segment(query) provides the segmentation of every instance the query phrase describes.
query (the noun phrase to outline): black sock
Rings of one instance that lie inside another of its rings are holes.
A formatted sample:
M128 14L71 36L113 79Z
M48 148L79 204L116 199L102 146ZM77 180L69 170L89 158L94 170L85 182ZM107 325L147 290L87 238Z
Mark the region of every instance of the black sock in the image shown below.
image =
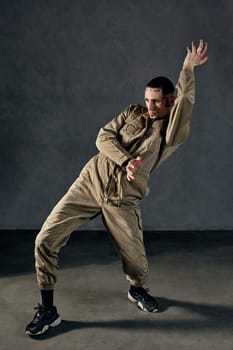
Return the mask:
M53 292L55 291L51 290L42 290L40 291L41 293L42 305L46 308L51 308L53 305Z
M135 286L131 285L130 288L131 291L136 291L142 288L141 286Z

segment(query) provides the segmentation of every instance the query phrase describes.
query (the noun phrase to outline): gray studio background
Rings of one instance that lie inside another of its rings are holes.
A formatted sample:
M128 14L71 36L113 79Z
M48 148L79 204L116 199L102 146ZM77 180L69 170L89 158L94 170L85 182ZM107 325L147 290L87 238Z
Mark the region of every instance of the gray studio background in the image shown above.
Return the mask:
M209 42L209 63L196 69L197 94L191 127L191 135L187 143L151 177L149 195L142 204L144 229L151 230L212 230L233 228L232 205L232 170L233 148L232 83L233 2L229 0L210 1L202 0L166 0L162 1L150 0L95 0L12 1L0 1L0 65L1 69L0 140L1 191L0 198L0 229L38 229L49 212L74 180L87 160L96 153L95 141L98 130L130 103L143 103L144 85L155 75L166 75L176 82L188 44L193 40L197 41L202 37ZM96 219L82 229L103 229L101 220Z

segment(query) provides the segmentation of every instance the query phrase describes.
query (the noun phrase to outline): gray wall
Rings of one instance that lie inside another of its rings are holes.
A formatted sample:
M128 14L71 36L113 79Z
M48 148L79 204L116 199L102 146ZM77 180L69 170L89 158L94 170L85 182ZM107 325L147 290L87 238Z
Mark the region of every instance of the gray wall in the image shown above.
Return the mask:
M233 153L232 82L233 2L229 0L165 0L161 1L151 0L82 0L60 1L5 0L0 2L0 58L1 76L0 83L1 95L0 116L1 120L0 137L0 157L1 165L0 228L39 228L49 211L70 185L88 159L96 153L95 140L98 129L130 103L143 103L144 84L155 75L166 75L176 82L188 44L202 37L209 42L209 63L196 70L197 96L192 122L192 131L189 141L165 164L152 176L150 184L151 190L149 197L142 203L144 229L194 230L199 229L233 229L232 204L232 165ZM102 222L98 219L82 228L103 229Z

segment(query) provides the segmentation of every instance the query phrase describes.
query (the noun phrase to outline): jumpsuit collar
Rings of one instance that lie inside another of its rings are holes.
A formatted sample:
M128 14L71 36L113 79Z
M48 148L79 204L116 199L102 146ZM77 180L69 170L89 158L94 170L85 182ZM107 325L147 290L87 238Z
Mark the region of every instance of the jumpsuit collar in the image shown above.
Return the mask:
M169 114L164 115L166 116L156 118L154 119L149 118L148 112L146 112L142 114L143 117L149 120L149 123L152 124L157 121L164 120L168 119L169 118Z

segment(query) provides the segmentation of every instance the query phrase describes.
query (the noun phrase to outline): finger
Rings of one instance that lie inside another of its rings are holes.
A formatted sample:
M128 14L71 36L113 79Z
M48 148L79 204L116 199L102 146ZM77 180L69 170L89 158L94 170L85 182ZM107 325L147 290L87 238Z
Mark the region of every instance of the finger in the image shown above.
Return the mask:
M134 176L133 176L129 174L127 174L127 180L130 181L134 179Z
M128 169L127 170L127 175L132 176L133 176L134 172Z
M142 159L139 155L138 157L132 160L131 161L132 164L138 164L136 163L141 162Z
M196 47L193 41L192 42L192 53L196 53L197 52Z
M135 159L134 164L132 164L128 165L128 169L131 171L135 172L139 167L141 165L141 161L136 161Z
M204 42L203 39L200 43L199 47L197 51L197 52L199 56L204 56L207 51L208 47L208 46L207 42Z
M134 168L135 166L135 164L133 160L132 160L128 163L127 167L130 168Z
M204 40L200 39L198 48L197 49L197 55L200 56L201 56L203 48L203 41Z
M134 167L137 165L137 161L138 160L134 159L130 161L129 166Z
M206 62L207 62L208 58L208 56L204 56L206 57L203 57L201 64L202 62L202 64Z
M208 48L208 44L206 41L205 43L202 50L203 55L207 52Z
M131 168L133 167L129 167L125 170L127 170L127 174L128 172L131 176L132 175L136 172L137 168L135 167Z
M202 53L200 49L197 50L197 55L200 57L202 57Z
M200 39L199 43L198 50L202 51L204 44L204 43L203 39Z
M135 167L129 166L128 166L126 170L128 170L126 171L133 174L135 171Z

